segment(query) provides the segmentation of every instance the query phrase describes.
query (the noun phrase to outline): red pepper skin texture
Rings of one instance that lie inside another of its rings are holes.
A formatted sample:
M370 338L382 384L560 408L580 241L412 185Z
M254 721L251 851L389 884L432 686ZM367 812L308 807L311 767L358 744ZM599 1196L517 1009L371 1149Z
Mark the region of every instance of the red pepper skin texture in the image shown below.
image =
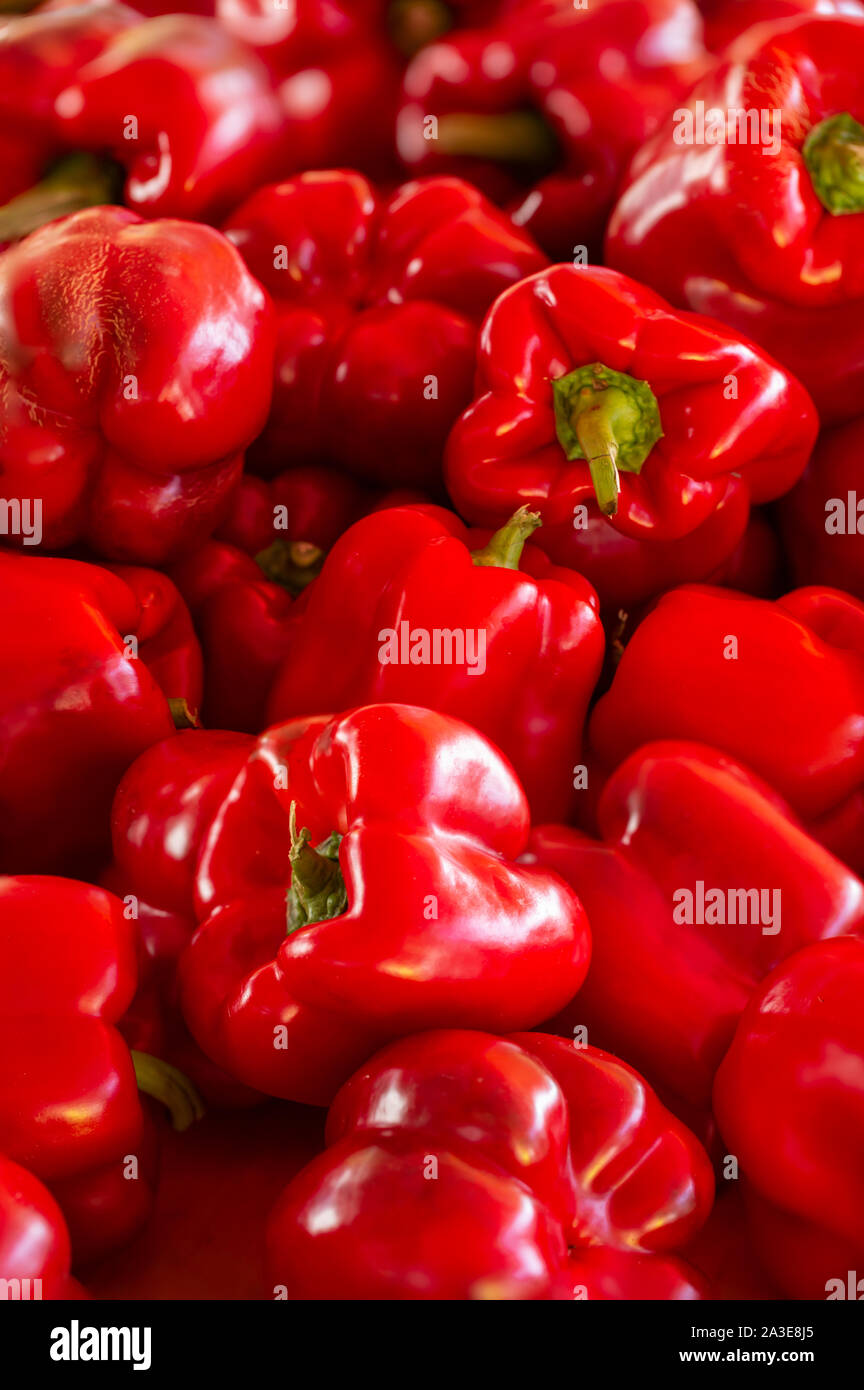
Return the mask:
M252 468L267 475L284 469L286 457L296 464L335 464L366 481L391 486L440 487L441 453L451 425L470 399L477 325L498 292L547 263L533 241L469 185L459 180L426 180L402 186L386 198L359 174L343 170L308 173L257 192L229 218L224 230L276 302L278 325L273 407L268 427L250 455Z
M668 1113L636 1072L611 1055L541 1034L519 1034L506 1038L449 1028L405 1038L381 1051L342 1086L329 1111L326 1151L287 1185L267 1226L272 1281L292 1298L419 1300L699 1297L698 1278L664 1254L685 1242L706 1218L713 1198L713 1174L698 1140ZM430 1155L435 1160L435 1181L429 1178Z
M782 802L739 764L706 746L673 741L648 744L625 760L605 785L598 807L599 841L562 826L537 827L529 843L529 861L551 868L566 878L584 903L592 925L592 963L584 987L555 1023L558 1030L572 1035L575 1025L587 1024L590 1039L624 1053L663 1091L696 1107L708 1108L715 1073L751 994L779 960L815 939L859 931L864 927L864 885L798 826ZM705 891L768 890L768 912L754 920L731 901L720 922L694 908L700 880ZM694 895L690 917L679 909L682 890Z
M249 192L279 170L286 136L285 119L274 83L264 62L213 19L179 13L146 19L123 6L97 4L61 8L11 23L0 37L0 72L12 71L12 85L2 102L14 119L21 117L43 135L47 165L67 153L84 151L113 158L124 169L123 201L143 217L216 221Z
M683 738L707 743L745 764L785 798L814 835L859 872L864 868L860 839L862 820L854 814L842 840L830 837L830 828L846 807L860 804L864 770L861 711L864 706L864 606L850 595L822 587L797 590L772 603L709 587L691 586L664 595L635 631L619 664L611 689L596 705L589 726L590 746L604 767L612 769L637 748L656 739Z
M820 584L836 587L864 601L864 438L864 421L859 420L821 432L811 460L803 476L778 507L780 531L795 583L803 585Z
M757 1214L767 1235L772 1221L778 1242L773 1263L783 1288L792 1298L831 1298L827 1280L840 1281L846 1298L847 1270L860 1270L864 1249L864 1208L860 1192L864 1152L864 942L845 938L814 944L790 957L766 980L744 1014L715 1084L714 1103L723 1135L752 1187Z
M8 871L83 873L90 864L97 865L108 847L110 805L120 775L143 750L174 732L166 695L147 666L146 640L135 650L130 642L149 621L132 588L119 577L99 567L81 562L0 554L0 587L6 596L0 617L0 821L0 867Z
M354 524L336 545L298 614L285 627L285 661L276 677L269 703L269 722L280 723L323 707L339 709L373 701L419 704L467 721L487 736L511 761L527 794L533 818L565 818L577 797L572 785L587 707L603 663L605 643L596 593L580 575L552 566L543 552L527 545L516 568L472 563L472 555L489 537L470 533L452 513L401 509L380 511ZM397 641L402 623L427 634L437 629L476 634L475 665L382 663L382 634L392 632ZM477 664L480 638L482 633L482 665Z
M266 1093L316 1104L328 1104L338 1087L377 1045L423 1026L532 1026L564 1003L584 979L591 947L587 921L575 895L555 876L515 865L528 837L528 807L510 766L483 736L449 716L407 706L373 705L340 716L293 722L263 735L218 813L199 858L196 889L199 917L211 912L181 959L181 991L185 1020L204 1051L235 1077ZM291 880L289 809L296 802L297 827L309 827L313 846L335 832L342 836L338 861L347 891L347 909L287 934L286 891Z
M712 51L721 52L756 24L773 24L782 23L811 14L864 17L864 6L857 0L706 0L699 0L703 12L706 44Z
M141 615L137 630L139 653L159 686L170 699L185 700L191 715L200 711L203 697L203 661L201 647L195 632L189 610L177 587L168 576L152 569L129 566L108 566L110 570L126 583L138 600Z
M0 1279L11 1281L31 1281L30 1285L19 1285L18 1297L55 1300L85 1297L83 1291L69 1275L70 1253L69 1235L60 1208L45 1186L30 1172L0 1154ZM5 1297L11 1299L16 1296L10 1288Z
M48 876L0 878L0 942L4 964L0 986L0 1039L5 1055L20 1059L20 1066L5 1068L0 1079L0 1151L35 1174L51 1188L71 1226L81 1224L86 1240L72 1245L77 1262L123 1244L147 1217L152 1200L152 1155L132 1062L116 1026L134 995L137 972L134 925L124 917L123 904L111 894L87 884ZM123 1178L129 1156L139 1157L138 1178Z
M4 486L9 496L43 499L43 544L52 550L83 542L108 559L160 565L208 535L225 514L242 465L242 451L263 424L269 407L273 341L270 303L232 248L216 230L182 222L145 223L129 210L98 207L42 228L4 255L0 269L0 301L6 325L0 348L0 432Z
M678 142L688 133L682 118L671 118L637 155L609 226L605 262L634 277L644 277L671 302L721 319L738 332L754 339L801 379L814 399L823 425L859 415L864 362L864 340L859 309L864 275L862 269L860 217L832 213L820 202L802 150L807 136L827 118L843 112L860 121L864 114L864 19L815 17L768 31L757 28L693 92L681 108L765 111L765 92L771 93L770 112L780 111L776 150L770 140L709 145Z
M577 245L598 250L626 161L703 71L704 59L699 12L688 0L635 0L625 5L601 3L579 10L566 0L512 6L495 25L451 36L421 50L406 71L397 125L397 144L402 161L414 173L456 173L470 180L511 211L517 224L528 229L553 260L572 261ZM537 157L509 158L513 140L504 121L523 118L532 112L539 127ZM495 155L472 134L471 122L488 121ZM450 139L454 122L467 126L467 147ZM430 138L429 116L438 120L434 138Z
M806 393L795 380L753 346L736 340L720 324L674 311L650 290L608 269L555 265L501 295L487 317L480 340L475 400L451 432L445 462L446 485L460 513L479 525L500 525L520 505L529 504L544 520L536 541L557 563L581 570L607 601L607 559L612 573L612 593L622 598L614 547L606 557L582 524L587 518L645 547L692 537L722 508L729 513L735 492L744 493L744 505L767 501L787 491L803 471L815 437L816 417ZM663 434L651 447L639 472L622 471L616 514L601 517L585 457L568 458L557 431L553 382L596 363L650 386L656 399ZM728 553L712 555L709 572L734 550L745 527L739 520L727 537ZM737 399L727 399L730 373L737 383ZM662 577L668 580L668 551L661 563ZM650 548L643 565L651 567Z

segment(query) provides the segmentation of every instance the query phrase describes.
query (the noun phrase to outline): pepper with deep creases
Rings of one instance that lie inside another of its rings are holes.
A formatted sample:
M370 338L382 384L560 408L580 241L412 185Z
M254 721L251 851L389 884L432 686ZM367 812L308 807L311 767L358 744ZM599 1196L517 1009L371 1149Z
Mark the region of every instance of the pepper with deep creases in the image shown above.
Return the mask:
M736 331L753 338L800 378L813 396L823 422L836 422L860 414L864 373L864 331L860 309L864 283L864 167L861 162L864 124L864 19L815 16L765 31L758 26L692 94L635 157L627 184L611 218L606 244L606 263L649 283L674 303L724 320Z
M691 739L707 743L737 759L772 786L804 821L810 833L857 872L864 874L864 604L837 590L813 587L794 591L772 603L724 590L693 586L667 592L639 626L625 648L610 690L596 705L589 726L589 742L603 769L611 770L639 746L657 739Z
M671 582L706 577L731 555L743 534L750 504L771 500L790 488L805 468L818 426L812 403L798 382L751 343L741 342L718 323L671 309L658 295L612 270L558 265L525 280L499 297L486 319L480 341L475 400L455 426L446 445L445 479L458 511L478 525L501 525L522 504L539 512L544 526L535 539L555 562L578 570L593 583L604 603L639 601ZM681 572L675 574L674 555L682 552Z
M146 218L181 217L215 222L262 182L280 172L286 146L285 117L268 70L251 49L227 33L214 19L174 13L147 20L123 5L97 0L76 6L43 7L38 14L8 22L0 32L0 118L30 128L35 145L34 161L9 187L0 179L0 193L18 196L0 211L0 242L26 234L50 219L94 204L122 201ZM44 182L33 182L32 174L45 174Z
M592 959L585 985L556 1021L557 1030L571 1035L576 1026L587 1025L591 1039L628 1057L692 1121L710 1106L712 1081L743 1009L761 982L780 960L812 940L864 931L864 884L803 831L779 798L743 767L710 747L671 740L647 744L627 758L607 782L598 805L599 841L565 826L539 826L532 831L527 860L561 873L584 903L592 929Z
M270 404L273 351L272 309L265 291L250 276L233 247L215 229L179 221L142 222L131 210L97 207L45 226L0 258L0 476L6 496L39 500L43 546L54 550L85 542L94 553L111 559L161 565L205 538L225 515L242 468L243 451L263 425Z
M579 574L552 565L543 552L527 544L540 520L525 507L494 535L470 533L453 513L431 508L382 510L358 522L343 535L283 632L284 658L269 699L269 722L274 723L320 710L348 708L370 700L423 705L466 721L490 738L513 763L535 818L565 818L578 796L574 789L587 707L601 669L605 647L596 593Z
M699 10L688 0L593 0L590 5L557 0L516 0L487 28L457 33L419 51L405 75L397 128L398 153L414 173L455 172L471 180L510 210L516 223L528 229L554 260L571 261L579 248L595 257L627 160L705 69Z
M269 424L249 456L252 468L265 473L280 471L289 463L334 463L366 481L392 486L440 487L441 455L448 430L471 397L477 324L498 293L547 263L534 241L469 185L457 179L420 180L381 196L361 174L337 170L308 173L257 192L226 221L224 230L274 298L278 319L273 406Z
M202 924L181 960L182 1005L189 1028L206 1053L230 1074L267 1094L323 1105L373 1049L405 1033L436 1026L532 1027L564 1005L583 981L591 948L587 920L575 895L556 875L515 864L529 831L527 799L508 764L487 740L459 720L420 708L384 704L274 727L260 738L217 815L198 859L195 890Z
M21 1065L5 1068L0 1079L0 1151L47 1184L62 1210L70 1231L76 1265L97 1257L129 1241L150 1214L156 1175L156 1140L153 1125L143 1110L139 1090L165 1103L177 1127L187 1125L202 1112L198 1097L181 1074L141 1052L130 1054L116 1027L136 991L137 947L134 925L126 917L122 902L104 890L68 879L32 876L0 879L0 1048L4 1056L18 1058Z
M803 1299L860 1299L864 1233L861 1175L864 1168L864 942L851 937L814 944L789 957L767 978L746 1009L715 1083L714 1102L719 1125L749 1184L749 1214L760 1252L788 1297Z
M714 1182L708 1158L693 1135L669 1114L639 1075L615 1056L544 1034L523 1033L503 1038L480 1032L444 1029L402 1039L376 1055L340 1088L329 1111L326 1150L287 1185L268 1225L268 1263L273 1286L292 1299L699 1299L704 1286L696 1273L671 1255L699 1229L712 1205Z

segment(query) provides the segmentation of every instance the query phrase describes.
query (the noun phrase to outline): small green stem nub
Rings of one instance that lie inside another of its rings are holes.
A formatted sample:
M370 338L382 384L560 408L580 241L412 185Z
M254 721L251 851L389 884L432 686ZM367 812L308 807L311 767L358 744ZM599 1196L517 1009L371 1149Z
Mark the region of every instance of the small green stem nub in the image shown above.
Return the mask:
M847 111L829 117L810 129L803 146L802 153L815 193L823 207L834 216L864 211L864 127Z
M495 532L485 547L471 553L474 565L506 568L518 571L525 542L542 523L540 515L530 510L527 505L520 508L505 525Z
M201 728L197 710L191 708L185 698L171 697L168 701L169 710L175 727L178 731L190 729Z
M292 872L291 886L288 893L288 934L308 925L338 917L348 908L347 890L339 864L339 848L342 837L335 832L316 847L311 847L309 830L305 828L298 833L296 822L296 803L292 802L290 809L289 826L291 841L289 856Z
M170 1064L149 1054L132 1049L130 1055L133 1063L138 1089L163 1104L169 1110L173 1128L178 1131L185 1130L205 1113L203 1102L190 1080L181 1072Z
M268 580L277 584L295 597L317 577L323 566L326 554L320 548L305 542L289 542L277 538L268 548L255 555L255 562Z
M531 111L517 111L492 114L467 112L445 114L438 117L437 149L450 156L472 157L504 163L539 165L551 164L557 156L557 145L553 132L539 113Z
M594 362L552 381L556 429L559 441L568 459L583 459L587 461L598 505L603 515L612 516L617 512L620 487L619 470L639 474L653 446L663 434L657 400L649 384Z
M0 242L10 242L23 238L47 223L89 207L117 202L122 185L115 166L88 154L79 154L64 159L37 185L12 199L0 208Z

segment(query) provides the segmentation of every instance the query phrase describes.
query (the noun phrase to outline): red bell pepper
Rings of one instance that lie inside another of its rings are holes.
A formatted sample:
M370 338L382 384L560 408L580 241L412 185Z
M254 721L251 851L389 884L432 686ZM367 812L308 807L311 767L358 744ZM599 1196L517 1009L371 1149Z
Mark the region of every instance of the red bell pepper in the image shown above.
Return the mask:
M589 6L574 6L573 0L531 0L506 6L499 22L455 36L422 49L407 69L397 127L398 152L412 172L454 172L472 180L511 211L516 223L527 228L554 260L572 261L577 245L593 253L602 243L603 230L628 158L705 69L699 12L689 0L597 0Z
M137 973L135 932L120 901L104 890L67 879L36 876L0 879L0 1042L4 1055L20 1061L0 1074L0 1151L44 1181L58 1201L70 1229L75 1263L85 1262L129 1241L150 1213L155 1177L154 1137L139 1097L139 1088L168 1104L178 1128L190 1123L200 1111L200 1101L183 1076L142 1053L130 1055L115 1027L134 995Z
M863 17L864 7L859 0L699 0L704 18L705 42L711 50L721 52L755 25L781 23L810 14Z
M584 979L590 947L587 921L577 899L557 876L513 864L528 839L528 807L510 766L481 734L442 714L401 705L371 705L338 717L322 716L273 729L261 737L218 813L198 860L196 891L199 915L212 911L181 959L182 1004L190 1030L208 1055L236 1078L270 1094L322 1105L375 1047L410 1031L429 1026L532 1026L564 1004Z
M41 544L56 550L82 541L107 558L161 564L205 538L225 514L242 466L242 451L263 425L269 405L273 346L271 308L266 295L219 232L197 224L174 222L144 223L132 211L100 207L47 226L7 252L0 262L0 309L6 327L0 349L0 445L5 496L41 508Z
M562 873L584 904L592 927L592 962L584 987L555 1023L564 1033L586 1024L590 1040L625 1054L662 1091L698 1109L709 1107L713 1078L749 996L778 961L809 941L864 929L864 885L800 828L779 798L733 760L703 745L669 741L649 744L625 760L605 785L598 807L599 841L560 825L536 828L529 843L529 861Z
M28 1171L0 1153L0 1281L4 1281L3 1300L64 1300L84 1297L84 1290L69 1276L70 1246L68 1230L59 1207L44 1185Z
M781 536L794 581L798 584L828 584L864 600L864 430L864 419L822 431L806 472L778 507Z
M525 508L492 538L470 533L452 513L431 509L385 509L354 524L337 543L317 580L284 629L284 662L276 677L269 703L269 722L279 722L323 708L341 709L376 700L422 705L467 721L487 736L510 758L527 794L533 817L564 818L577 797L573 789L587 707L602 665L605 643L596 593L579 574L552 566L545 554L525 544L538 522Z
M720 318L737 332L751 337L799 377L813 396L824 424L859 415L864 369L864 337L859 306L864 286L864 219L851 214L864 210L860 149L864 136L864 19L809 17L767 30L757 26L701 84L636 156L625 188L610 223L606 246L606 263L650 283L674 303Z
M864 1169L864 942L850 938L814 944L790 957L769 976L744 1013L733 1042L717 1076L713 1101L724 1138L750 1185L751 1218L760 1235L760 1249L785 1293L797 1298L861 1299L864 1288L864 1205L860 1178Z
M0 587L6 596L0 621L0 867L6 871L83 873L98 865L108 846L110 804L119 778L139 753L174 730L168 695L157 681L166 671L191 681L179 695L194 693L189 670L196 657L183 642L171 649L177 618L168 581L147 571L125 572L126 578L82 562L0 554ZM147 608L148 593L158 598L154 608ZM148 666L153 651L154 671Z
M621 1060L593 1048L578 1049L562 1039L527 1032L506 1038L449 1028L406 1038L380 1051L342 1087L329 1110L326 1151L290 1182L271 1215L268 1230L269 1266L276 1296L297 1299L699 1299L699 1278L669 1255L696 1231L710 1211L714 1182L708 1159L695 1137L667 1112L640 1076Z
M636 630L624 651L611 688L596 705L589 727L590 745L605 769L615 768L631 751L654 739L681 738L703 741L741 761L775 788L804 820L812 834L859 873L864 873L864 724L864 604L836 590L805 587L771 603L722 590L693 586L667 593Z
M49 219L94 204L122 200L144 216L216 220L263 181L279 172L286 138L285 120L273 80L261 60L213 19L175 13L147 20L125 6L95 0L88 4L41 9L38 14L8 22L0 33L0 115L34 133L38 161L49 178L0 212L0 241L25 234ZM70 154L91 156L88 160L69 161ZM121 169L117 180L108 157Z
M533 242L471 187L458 180L434 180L406 185L387 197L379 196L362 175L344 171L312 173L260 190L232 215L224 227L254 274L272 293L279 316L273 406L270 422L250 459L255 470L273 474L291 463L334 463L367 481L400 486L440 486L441 455L448 430L470 399L478 321L498 293L547 262Z
M692 575L693 564L705 563L704 578L729 557L743 535L749 504L768 501L789 489L805 467L816 434L816 415L804 389L753 345L737 340L717 323L671 310L656 294L611 270L557 265L531 277L499 297L486 319L479 348L476 399L451 432L445 462L446 483L460 513L479 525L500 525L523 503L539 511L544 525L536 540L555 562L580 570L595 585L603 602L629 602L652 596L661 586ZM675 555L683 551L683 574L675 576Z
M253 746L253 740L242 734L197 729L185 731L153 745L133 763L119 784L112 808L111 825L114 860L99 881L123 900L127 911L134 912L142 955L138 992L123 1021L122 1031L129 1044L176 1065L194 1082L209 1104L247 1105L258 1098L211 1063L191 1040L180 1015L176 976L178 960L196 927L194 887L199 851L216 815Z

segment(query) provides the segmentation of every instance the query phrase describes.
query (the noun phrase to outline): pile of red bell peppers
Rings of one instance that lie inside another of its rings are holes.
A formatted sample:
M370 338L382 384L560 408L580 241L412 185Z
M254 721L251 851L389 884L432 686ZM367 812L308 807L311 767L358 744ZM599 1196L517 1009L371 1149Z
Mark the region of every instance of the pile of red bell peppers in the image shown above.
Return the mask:
M0 6L0 1287L9 1299L108 1297L139 1264L135 1295L158 1299L177 1251L158 1211L198 1125L237 1138L244 1184L265 1173L274 1200L245 1225L237 1269L260 1260L257 1297L280 1300L823 1300L861 1296L864 1243L864 2L846 0L616 0L195 0L181 13L155 0L14 0ZM250 1114L266 1106L299 1147L274 1163ZM215 1297L204 1270L190 1297Z

